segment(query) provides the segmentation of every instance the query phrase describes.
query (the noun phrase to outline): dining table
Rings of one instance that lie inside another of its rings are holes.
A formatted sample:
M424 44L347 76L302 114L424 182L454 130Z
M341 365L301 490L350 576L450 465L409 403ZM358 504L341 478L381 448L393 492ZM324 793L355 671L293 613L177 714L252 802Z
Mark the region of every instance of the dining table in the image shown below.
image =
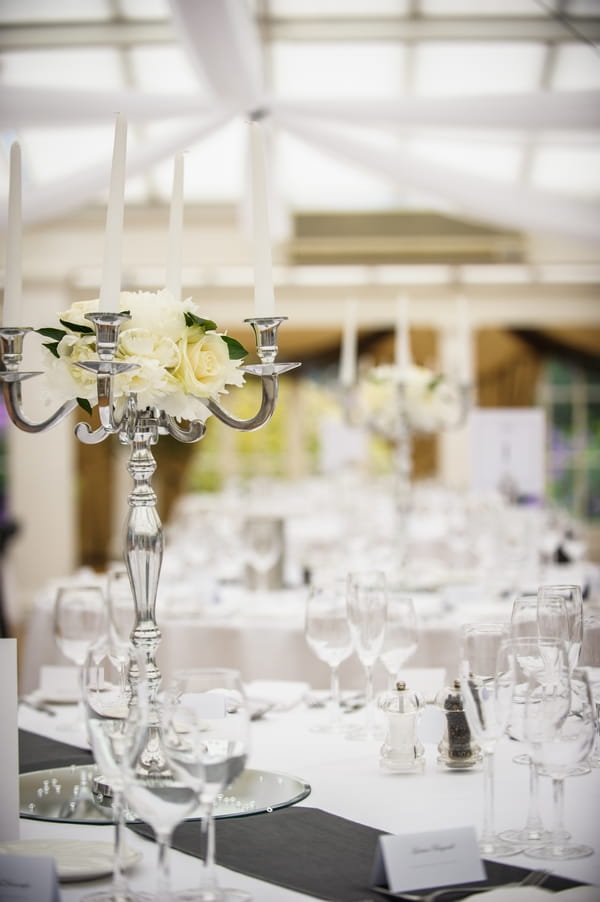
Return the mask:
M328 717L328 709L315 702L315 692L297 693L297 684L279 681L278 701L253 720L247 768L305 787L296 798L254 811L232 812L217 818L217 876L224 885L248 890L256 902L299 902L310 898L347 902L389 898L381 888L376 890L373 868L381 835L416 837L430 830L465 828L480 833L483 813L483 773L480 763L466 769L449 769L440 758L438 746L446 728L445 713L432 696L418 715L418 732L424 748L424 768L419 773L392 773L380 765L382 738L352 739L348 728L366 715L362 708L346 707L341 731L319 730ZM592 766L584 773L566 778L565 826L575 839L591 844L594 853L580 859L538 861L521 850L507 858L483 861L490 883L518 881L527 871L541 867L549 872L543 888L558 891L579 884L591 884L589 899L600 899L600 769ZM44 768L61 758L60 764L92 760L84 734L72 735L65 726L73 717L72 704L53 704L42 710L20 705L21 771L36 771L43 757ZM523 744L504 736L498 743L495 756L495 824L498 831L524 826L528 802L528 767L517 761ZM20 840L72 840L75 846L83 841L113 842L110 823L78 823L41 819L31 812L20 817ZM199 833L193 820L178 826L171 855L172 889L179 890L199 885L202 864L196 844ZM156 891L157 848L150 831L132 824L126 831L126 843L136 861L127 869L127 877L134 890ZM79 902L89 890L110 886L110 874L60 883L62 902ZM540 803L543 822L549 828L552 820L551 779L540 777ZM59 753L56 759L38 750L45 741ZM429 875L423 886L435 886L435 875ZM281 705L289 687L290 703Z

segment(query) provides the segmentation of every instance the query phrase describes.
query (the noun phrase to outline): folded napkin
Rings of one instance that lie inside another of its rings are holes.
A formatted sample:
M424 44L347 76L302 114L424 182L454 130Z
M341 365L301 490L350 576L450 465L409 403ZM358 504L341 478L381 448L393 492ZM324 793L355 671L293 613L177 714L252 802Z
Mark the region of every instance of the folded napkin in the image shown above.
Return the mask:
M378 840L383 831L339 817L324 811L306 806L295 806L261 814L216 819L216 855L218 864L259 879L332 902L357 902L368 899L381 901L384 896L370 885L372 868ZM173 848L201 858L201 830L199 821L186 821L175 830ZM487 882L473 883L473 887L506 883L522 879L529 869L485 860ZM576 885L576 881L551 875L545 883L546 888L557 890ZM129 825L134 831L147 837L153 837L152 830L144 824Z

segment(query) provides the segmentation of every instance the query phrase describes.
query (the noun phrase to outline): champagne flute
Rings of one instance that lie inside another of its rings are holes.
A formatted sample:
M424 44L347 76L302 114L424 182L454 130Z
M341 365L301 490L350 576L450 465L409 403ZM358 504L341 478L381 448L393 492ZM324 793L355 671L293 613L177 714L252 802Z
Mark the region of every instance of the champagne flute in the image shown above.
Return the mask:
M547 670L541 676L537 685L533 685L528 695L524 722L525 734L532 745L532 756L542 775L551 776L553 786L554 818L551 841L528 848L526 854L530 857L557 860L565 860L584 857L593 854L593 848L583 844L570 842L564 827L564 779L579 772L586 765L593 746L596 729L595 707L587 673L583 668L575 668L569 673L571 665L565 664L562 669L554 668L552 676L548 678ZM563 712L561 717L559 700L566 698Z
M95 760L101 775L98 785L110 787L110 798L114 829L112 886L107 890L97 890L83 896L81 902L149 902L151 896L131 890L123 873L125 812L123 774L123 762L134 736L132 717L136 714L129 711L129 689L124 696L121 684L121 646L115 647L113 638L107 634L89 647L82 669L82 683L88 736ZM127 660L139 657L134 648L129 647ZM143 668L143 659L137 666Z
M347 605L348 619L353 640L354 648L365 670L365 725L361 728L354 728L347 734L353 738L366 739L376 738L374 723L373 667L383 647L386 615L386 583L385 574L380 570L351 571L347 576Z
M115 663L119 668L121 692L124 698L127 696L127 671L128 667L130 638L134 628L136 615L134 597L129 574L124 564L112 566L108 573L106 588L108 607L108 630L112 641L111 645L115 658Z
M306 601L305 614L305 636L309 646L318 658L326 663L330 667L331 709L329 721L314 728L316 731L333 732L339 731L341 724L339 665L351 655L353 646L347 614L346 597L346 582L344 578L333 579L311 587Z
M521 850L518 846L500 838L494 828L494 755L497 742L504 733L510 712L510 680L505 670L498 672L498 657L502 641L508 637L508 628L506 624L492 623L466 624L461 631L461 680L465 712L471 730L481 749L483 757L484 799L483 824L478 846L483 856L502 857L516 854Z
M244 771L250 740L250 716L240 674L236 670L224 668L191 668L175 671L167 692L175 703L170 709L171 735L185 735L185 742L169 742L169 759L179 771L187 771L202 809L202 826L205 845L201 887L178 892L176 897L179 902L249 902L251 896L243 890L222 887L218 884L215 865L215 828L213 811L218 795Z
M242 533L243 541L243 552L248 565L255 574L256 590L266 590L268 586L268 573L278 562L282 554L281 522L277 518L269 517L255 517L250 519L244 524Z
M583 606L581 588L577 585L545 585L538 588L538 626L540 635L551 636L559 636L568 642L570 666L572 670L578 663L583 635ZM564 614L558 604L559 600L564 604Z
M400 677L400 669L404 664L416 651L418 643L418 626L412 598L404 594L396 587L388 586L387 595L386 615L384 639L380 656L389 676L389 688L393 689Z
M97 585L83 585L74 584L58 588L53 611L53 633L56 644L62 653L79 668L79 693L77 718L73 721L62 723L60 729L80 731L85 719L82 703L81 671L90 645L105 633L107 624L106 602L101 587Z

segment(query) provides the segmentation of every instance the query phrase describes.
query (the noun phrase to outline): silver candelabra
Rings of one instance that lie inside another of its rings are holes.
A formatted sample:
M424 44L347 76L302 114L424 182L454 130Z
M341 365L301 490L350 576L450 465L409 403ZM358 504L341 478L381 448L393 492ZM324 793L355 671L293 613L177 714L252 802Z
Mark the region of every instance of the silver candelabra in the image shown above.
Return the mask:
M120 328L129 315L120 313L99 312L86 315L95 327L98 360L79 362L78 366L96 375L100 425L93 431L87 423L80 422L75 427L75 436L86 445L98 443L115 433L121 443L131 448L127 468L133 480L133 488L128 497L129 512L124 543L124 557L135 601L135 621L131 637L132 644L144 655L148 697L151 708L156 700L161 677L155 658L162 637L154 614L164 546L163 531L156 507L156 495L150 482L157 466L151 450L161 435L170 435L183 443L193 443L203 438L207 428L203 421L191 421L185 426L159 408L139 409L136 394L129 394L124 403L116 404L114 397L114 377L138 366L116 360ZM224 409L213 399L200 399L214 416L228 426L240 431L254 431L265 425L273 415L277 403L279 375L296 367L301 363L277 363L279 326L287 317L267 316L246 319L254 331L259 363L244 366L242 371L261 378L262 397L258 412L248 419L239 419ZM21 371L24 337L32 328L0 328L0 379L8 415L17 428L30 433L43 432L65 419L78 406L75 400L68 401L42 422L32 422L23 413L21 383L41 373ZM153 772L164 763L154 759L153 742L148 743L145 761L147 769ZM133 663L129 674L134 700L139 677L138 667Z

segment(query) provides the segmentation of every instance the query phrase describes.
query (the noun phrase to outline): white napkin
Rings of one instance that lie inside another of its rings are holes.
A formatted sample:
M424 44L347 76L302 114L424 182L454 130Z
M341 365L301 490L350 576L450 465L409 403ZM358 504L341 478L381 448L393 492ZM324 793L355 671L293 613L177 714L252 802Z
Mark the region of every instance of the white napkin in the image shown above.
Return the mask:
M309 684L304 682L269 680L256 680L245 684L245 690L248 698L269 702L274 710L285 711L291 709L301 702L309 691Z
M0 808L0 840L13 840L19 838L19 804L18 759L17 696L17 653L16 638L1 638L0 643L0 685L3 689L0 693L0 722L2 726L2 742L0 742L0 797L2 801Z

